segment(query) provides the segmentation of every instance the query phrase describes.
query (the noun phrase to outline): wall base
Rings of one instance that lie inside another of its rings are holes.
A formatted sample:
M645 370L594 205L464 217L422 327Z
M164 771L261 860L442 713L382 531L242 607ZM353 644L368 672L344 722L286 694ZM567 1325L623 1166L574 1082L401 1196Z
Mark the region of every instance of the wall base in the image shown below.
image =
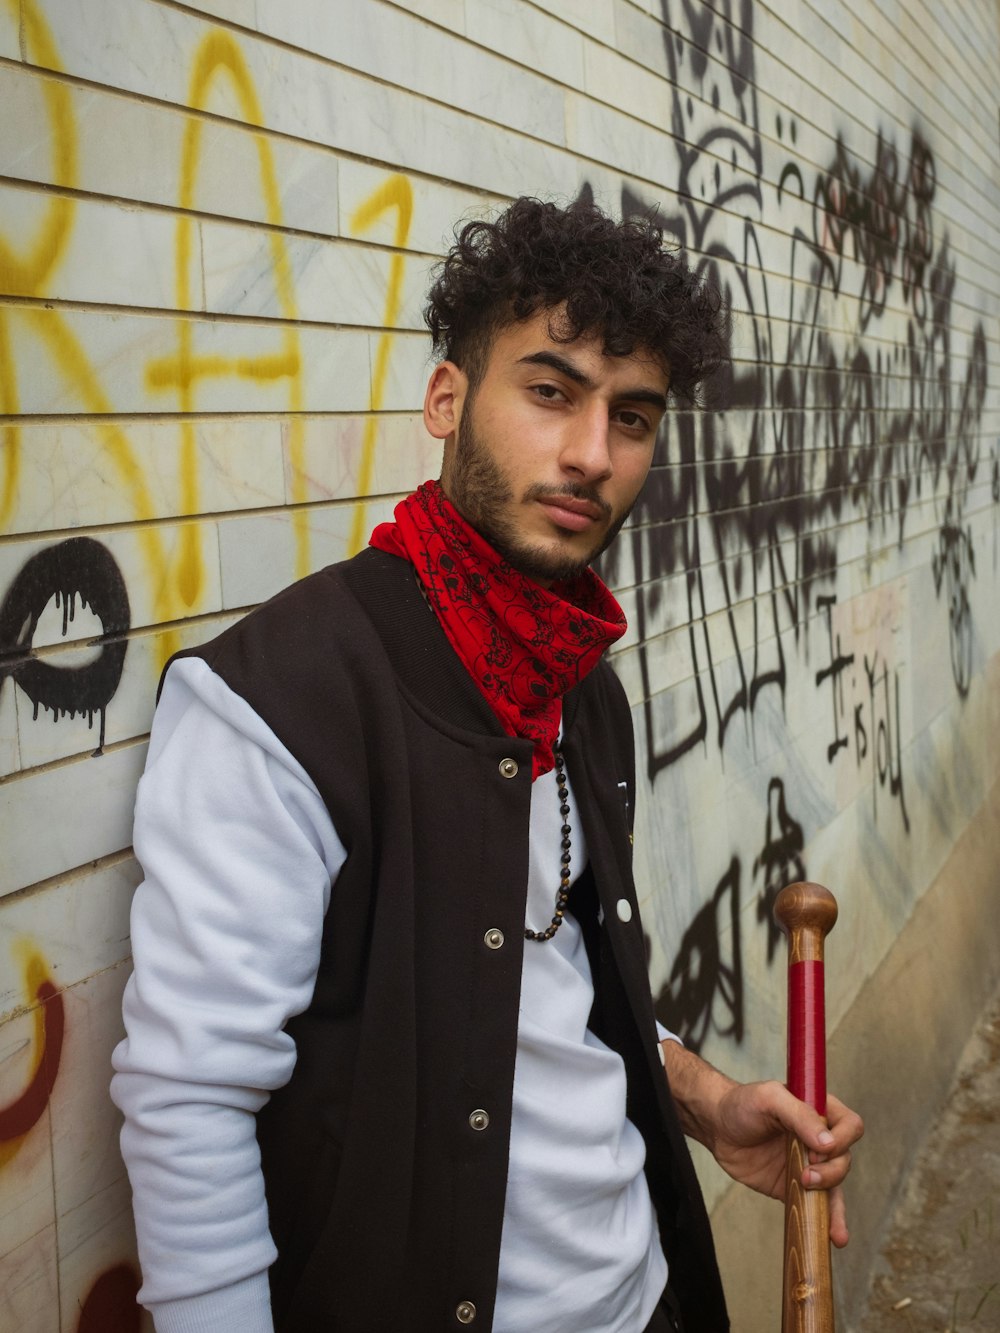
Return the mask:
M996 909L1000 877L1000 786L998 782L957 842L945 866L915 908L904 931L827 1043L830 1086L865 1116L866 1136L857 1153L848 1191L851 1244L833 1257L839 1330L848 1333L863 1306L872 1266L906 1177L907 1167L949 1094L957 1064L976 1021L1000 982L1000 913ZM780 1326L783 1211L775 1204L734 1185L719 1202L711 1215L735 1333L776 1333Z

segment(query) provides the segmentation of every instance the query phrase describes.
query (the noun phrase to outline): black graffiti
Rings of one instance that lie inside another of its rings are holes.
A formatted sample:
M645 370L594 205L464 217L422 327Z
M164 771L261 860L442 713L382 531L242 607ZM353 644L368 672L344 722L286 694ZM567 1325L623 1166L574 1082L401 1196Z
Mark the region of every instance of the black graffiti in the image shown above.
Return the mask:
M887 663L882 662L880 671L877 651L870 662L865 654L864 665L868 688L869 722L874 740L872 788L873 815L877 821L878 790L888 784L890 796L898 800L905 830L909 831L910 823L905 800L901 748L899 672L893 672L893 691L890 697L889 670ZM857 762L859 767L867 752L867 734L862 722L862 704L855 707L855 734L857 750Z
M932 557L932 568L936 592L940 595L943 584L946 588L949 611L949 637L953 678L961 696L967 696L970 687L972 670L972 627L968 585L975 574L975 551L970 527L963 528L946 521L939 530L937 548Z
M744 1036L744 996L740 933L740 862L734 857L718 884L711 900L702 907L686 930L669 976L653 1002L657 1018L696 1052L701 1049L710 1031L739 1042ZM723 943L728 939L728 958Z
M832 165L816 179L813 221L822 223L822 233L814 232L813 240L819 253L842 260L848 251L863 268L863 284L859 299L862 331L873 317L884 313L894 281L901 282L903 302L910 304L920 323L927 315L925 279L934 255L934 219L932 203L936 188L936 169L931 148L918 130L912 136L907 167L902 169L898 149L878 132L874 163L867 169L857 162L838 135Z
M969 689L971 627L967 582L975 573L965 540L955 545L952 529L967 533L966 499L978 475L988 366L982 322L960 339L955 318L956 269L947 234L936 223L937 171L932 147L917 129L902 148L884 132L878 134L873 162L863 163L839 135L827 167L815 172L791 155L773 185L764 180L759 106L755 94L754 3L704 4L663 0L664 46L672 89L671 128L678 206L657 215L666 233L697 252L698 271L711 274L738 304L749 353L709 386L704 412L673 411L664 419L653 468L626 535L602 558L604 574L634 584L649 780L696 748L713 741L721 750L736 719L751 724L760 700L771 692L784 708L790 648L798 650L807 631L814 584L836 579L843 531L859 518L867 528L869 551L903 543L908 515L917 501L933 500L941 517L942 543L934 570L948 596L953 671L960 695ZM807 206L806 223L790 227L780 310L752 214L762 217L766 209ZM687 658L668 697L655 678L663 637L673 631ZM648 212L648 202L629 185L622 189L623 213ZM778 119L777 134L794 148L796 123ZM752 615L736 615L747 600Z
M807 876L802 854L804 849L803 827L788 813L783 780L776 777L770 780L767 796L767 812L763 848L753 864L754 875L763 874L763 886L757 902L757 917L767 928L767 959L770 965L783 935L773 918L774 903L781 890L789 884L805 880Z
M104 746L106 710L118 687L125 660L130 611L126 587L118 565L106 547L89 537L76 537L51 546L31 557L17 573L0 608L0 690L8 676L33 702L36 719L40 708L50 711L56 720L65 715L86 715L90 727L99 718L98 753ZM88 606L101 623L103 633L93 642L100 650L94 659L78 666L62 666L37 654L32 644L40 617L52 601L62 612L62 635L66 636L79 604Z
M839 721L844 715L843 683L840 678L843 672L855 662L855 654L842 654L840 634L834 635L832 620L832 606L837 602L834 596L821 596L816 599L819 610L825 610L828 628L830 655L830 663L815 674L816 685L821 686L826 679L830 679L832 691L834 738L827 747L827 759L832 763L838 751L848 745L848 737L840 734Z
M891 690L889 665L874 651L870 659L866 652L862 658L867 693L857 699L858 671L850 672L850 701L845 704L845 679L858 654L842 652L841 635L834 632L832 611L837 599L829 596L819 596L816 607L826 616L830 663L815 674L816 687L821 689L829 679L832 693L834 737L827 747L827 759L832 765L841 751L853 748L858 769L871 757L873 817L878 818L878 792L887 788L890 796L898 801L905 831L909 831L910 823L906 804L902 757L899 671L893 671Z

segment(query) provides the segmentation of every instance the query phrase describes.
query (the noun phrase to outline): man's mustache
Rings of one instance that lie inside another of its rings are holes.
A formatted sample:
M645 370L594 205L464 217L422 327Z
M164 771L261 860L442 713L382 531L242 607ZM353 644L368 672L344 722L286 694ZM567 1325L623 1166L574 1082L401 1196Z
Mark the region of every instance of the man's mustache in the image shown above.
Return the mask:
M612 506L591 487L575 483L568 483L559 487L534 484L527 489L524 496L524 501L539 500L552 500L562 498L581 500L596 506L604 519L611 518Z

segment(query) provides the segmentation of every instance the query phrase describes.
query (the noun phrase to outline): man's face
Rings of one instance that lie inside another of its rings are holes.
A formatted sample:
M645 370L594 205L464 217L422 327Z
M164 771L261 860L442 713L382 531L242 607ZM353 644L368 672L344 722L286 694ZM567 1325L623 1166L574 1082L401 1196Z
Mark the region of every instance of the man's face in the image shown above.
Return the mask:
M437 369L428 389L428 412L431 408L436 377L444 370L456 386L452 403L452 430L447 434L441 481L446 494L469 522L519 571L545 585L580 572L613 540L639 494L651 462L658 424L665 410L668 372L650 356L610 357L603 354L600 337L562 343L551 338L552 311L542 311L527 321L509 327L496 336L480 385L470 394L465 376L448 362Z

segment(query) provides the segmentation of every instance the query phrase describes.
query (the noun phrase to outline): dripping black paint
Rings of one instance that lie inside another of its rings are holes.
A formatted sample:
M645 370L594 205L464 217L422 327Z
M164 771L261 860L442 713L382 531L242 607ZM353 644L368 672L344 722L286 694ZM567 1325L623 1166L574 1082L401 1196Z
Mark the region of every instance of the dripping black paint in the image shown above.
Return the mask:
M117 563L104 545L88 537L77 537L46 548L30 558L16 575L0 607L0 688L9 676L33 703L36 717L40 708L50 711L56 719L65 715L86 715L91 726L96 715L99 719L98 753L104 746L106 710L120 683L126 653L130 611L125 583ZM62 610L62 634L67 635L78 605L87 605L101 623L103 632L95 642L101 647L98 657L82 665L65 667L39 657L32 645L40 617L51 601Z

